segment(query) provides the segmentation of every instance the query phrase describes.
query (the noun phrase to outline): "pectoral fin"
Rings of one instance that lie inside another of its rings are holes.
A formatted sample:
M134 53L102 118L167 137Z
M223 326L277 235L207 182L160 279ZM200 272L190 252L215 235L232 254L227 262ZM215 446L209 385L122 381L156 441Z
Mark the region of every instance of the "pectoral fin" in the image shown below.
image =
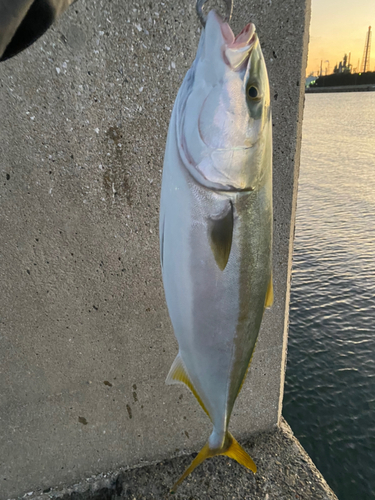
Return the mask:
M173 363L167 377L166 382L167 385L173 385L171 384L181 383L187 386L196 398L198 402L204 411L208 416L211 419L210 415L203 403L199 395L190 379L179 353Z
M225 268L229 259L231 249L233 233L233 207L232 202L229 202L228 209L222 217L210 219L209 232L210 244L216 263L222 272Z

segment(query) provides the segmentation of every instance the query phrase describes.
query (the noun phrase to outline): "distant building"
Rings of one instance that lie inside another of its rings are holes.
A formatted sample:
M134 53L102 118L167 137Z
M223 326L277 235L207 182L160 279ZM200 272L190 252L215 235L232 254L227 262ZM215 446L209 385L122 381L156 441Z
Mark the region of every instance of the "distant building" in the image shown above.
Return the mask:
M315 89L322 87L349 87L347 86L357 87L366 86L371 87L375 86L375 72L356 73L344 72L339 73L339 72L330 75L322 76L315 79L317 80L308 87ZM373 90L372 88L369 90Z
M334 74L349 73L351 73L352 67L350 63L350 52L349 54L349 59L346 53L345 56L344 54L343 60L338 63L340 64L336 64L333 71Z

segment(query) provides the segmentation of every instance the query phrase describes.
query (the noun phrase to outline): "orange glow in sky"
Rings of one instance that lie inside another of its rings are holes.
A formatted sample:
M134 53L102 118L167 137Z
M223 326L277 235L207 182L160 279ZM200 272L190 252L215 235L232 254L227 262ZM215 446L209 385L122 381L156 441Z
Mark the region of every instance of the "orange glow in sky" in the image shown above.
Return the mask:
M368 27L372 25L372 45L370 65L370 70L375 71L375 0L312 0L312 8L308 62L306 75L318 72L322 60L323 74L329 65L328 73L332 73L335 64L342 60L345 53L351 52L351 63L354 70L358 65L358 58L362 64L363 51Z

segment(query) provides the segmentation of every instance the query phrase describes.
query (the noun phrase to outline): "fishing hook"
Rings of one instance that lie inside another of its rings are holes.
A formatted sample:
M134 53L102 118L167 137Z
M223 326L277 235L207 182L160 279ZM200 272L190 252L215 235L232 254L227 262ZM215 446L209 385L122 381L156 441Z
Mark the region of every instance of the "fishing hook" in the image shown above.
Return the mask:
M206 24L206 17L203 12L203 6L206 2L208 0L197 0L196 3L196 11L201 23L204 28ZM224 0L225 3L227 8L227 12L224 21L229 23L231 19L233 10L233 0Z

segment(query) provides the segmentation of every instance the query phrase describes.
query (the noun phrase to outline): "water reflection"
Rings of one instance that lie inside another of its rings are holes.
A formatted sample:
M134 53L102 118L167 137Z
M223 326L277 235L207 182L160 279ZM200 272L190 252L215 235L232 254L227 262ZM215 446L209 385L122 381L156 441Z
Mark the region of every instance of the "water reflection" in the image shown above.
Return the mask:
M306 95L303 140L294 255L294 268L292 281L288 361L283 413L292 428L340 500L375 499L375 493L375 256L375 93Z

